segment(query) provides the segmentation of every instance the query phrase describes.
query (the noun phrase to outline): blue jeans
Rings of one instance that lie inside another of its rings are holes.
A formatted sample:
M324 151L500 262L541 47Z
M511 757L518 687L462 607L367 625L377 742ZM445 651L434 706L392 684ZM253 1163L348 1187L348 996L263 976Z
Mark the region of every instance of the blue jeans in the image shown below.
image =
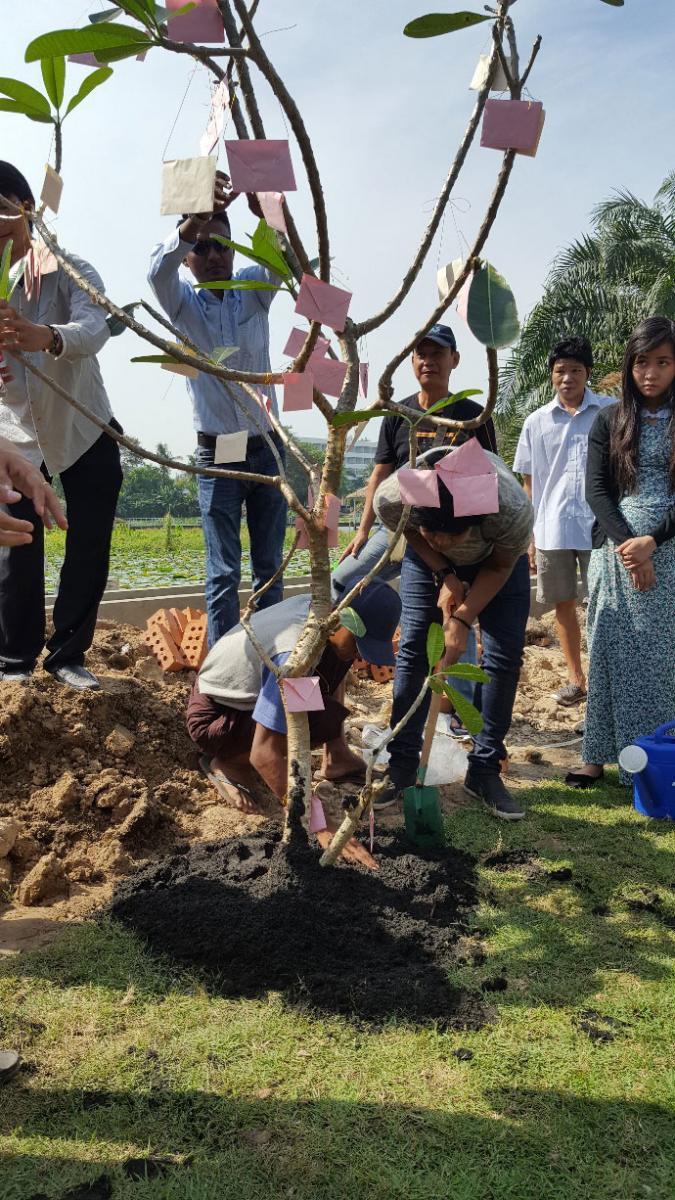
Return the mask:
M377 525L374 532L357 557L350 555L336 567L332 574L331 582L333 599L336 603L371 570L389 545L390 533L383 525ZM472 628L468 636L466 650L459 661L473 664L477 663L477 651L475 634ZM377 577L388 583L398 578L401 573L401 562L389 561ZM468 701L473 701L474 684L465 680L457 680L452 684Z
M479 617L482 643L482 665L492 679L488 685L475 685L474 702L483 715L483 726L468 757L472 770L497 773L506 754L504 739L509 730L522 660L530 601L530 585L527 555L518 560L510 577ZM409 547L402 563L400 594L402 601L401 638L394 681L394 693L391 723L392 727L404 716L420 690L427 672L426 641L429 624L442 619L437 606L438 590L431 571ZM419 761L424 726L429 705L428 693L423 703L389 747L391 777L397 785L406 786L414 781ZM456 568L459 578L471 584L480 570L480 564Z
M199 476L198 492L206 551L206 593L209 647L239 622L240 610L238 593L241 576L241 546L240 531L243 504L246 503L246 517L250 540L250 562L253 591L260 587L271 578L281 565L287 519L287 503L278 489L272 486L233 479ZM265 443L249 450L245 462L227 465L233 469L269 475L278 475L276 460ZM269 607L283 599L283 579L279 578L261 599L259 608ZM197 452L197 466L213 466L214 450L200 447Z
M372 569L389 545L390 533L384 526L378 524L357 557L351 554L333 570L331 582L333 600L337 602ZM389 561L376 576L384 582L396 579L400 573L400 562Z

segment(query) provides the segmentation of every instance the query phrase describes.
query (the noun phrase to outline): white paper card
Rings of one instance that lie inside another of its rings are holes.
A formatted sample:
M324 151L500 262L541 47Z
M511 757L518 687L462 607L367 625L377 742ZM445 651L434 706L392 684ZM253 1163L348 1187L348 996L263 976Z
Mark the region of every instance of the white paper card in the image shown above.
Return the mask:
M162 164L162 191L160 211L161 215L181 215L185 213L209 213L213 211L215 181L217 161L215 157L201 156L194 158L167 161Z
M487 79L490 55L480 55L473 77L469 86L469 90L481 91ZM508 83L501 62L499 60L495 73L490 90L499 92L508 90ZM510 70L511 68L511 60L508 55L506 60Z
M465 265L463 259L458 258L440 269L437 273L437 283L440 301L446 299L455 281L461 273Z
M184 376L188 378L196 379L199 375L199 370L187 364L178 362L174 363L165 363L161 364L161 369Z
M47 163L44 183L40 198L42 202L56 214L59 208L63 186L63 180L59 174Z
M236 463L243 462L246 457L248 435L247 431L240 431L236 433L217 435L214 459L214 466L230 463Z

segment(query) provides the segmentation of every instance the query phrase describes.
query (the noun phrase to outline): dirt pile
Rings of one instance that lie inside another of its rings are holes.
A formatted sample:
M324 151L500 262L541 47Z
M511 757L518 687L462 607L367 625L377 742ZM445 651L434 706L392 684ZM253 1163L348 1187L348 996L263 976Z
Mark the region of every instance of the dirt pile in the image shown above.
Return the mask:
M269 826L251 837L194 846L121 882L109 911L142 936L154 950L203 972L214 989L227 997L260 997L271 991L280 992L287 1003L327 1014L339 1014L378 1024L392 1017L420 1024L439 1023L442 1028L480 1028L492 1015L482 996L451 986L447 970L470 955L467 920L477 900L473 858L452 849L426 854L413 853L401 835L380 837L377 844L378 873L352 867L324 870L307 841L289 851L281 845L278 831Z

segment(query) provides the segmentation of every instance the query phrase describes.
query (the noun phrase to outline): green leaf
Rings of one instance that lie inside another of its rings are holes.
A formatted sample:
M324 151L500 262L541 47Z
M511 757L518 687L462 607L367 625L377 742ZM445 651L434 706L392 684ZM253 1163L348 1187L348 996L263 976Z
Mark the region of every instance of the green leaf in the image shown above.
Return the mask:
M481 714L471 702L467 700L462 694L446 682L444 686L444 693L451 702L458 716L467 730L473 735L479 734L483 727L483 719Z
M432 672L443 655L445 648L445 640L443 630L440 624L434 623L430 625L427 635L426 648L429 671Z
M99 50L95 52L95 56L98 62L102 64L107 64L138 56L138 55L147 53L149 48L153 47L155 43L152 43L138 42L133 44L128 44L124 46L106 50Z
M159 4L155 4L155 19L158 24L167 24L169 20L193 10L197 5L195 0L191 0L191 2L185 4L178 8L173 10L169 10L165 7Z
M272 270L284 278L290 278L291 272L280 252L273 246L259 238L256 245L256 234L253 235L252 248L247 247L221 235L211 233L210 238L230 248L255 262L259 265Z
M9 78L0 77L0 92L20 104L27 110L51 119L51 108L48 99L33 87L20 81Z
M108 22L115 19L123 12L122 8L116 6L114 8L105 10L101 12L90 14L88 18L92 24L98 24L102 22Z
M0 262L0 299L5 300L9 299L9 275L13 240L9 239L5 245Z
M154 24L154 3L150 4L146 3L145 0L119 0L120 7L130 16L140 21L143 25Z
M56 109L60 109L63 100L66 68L63 55L50 58L41 59L41 67L44 84L49 98Z
M366 422L373 418L390 416L392 412L383 408L373 408L364 410L341 412L334 415L331 421L332 426L336 428L348 427Z
M486 684L490 682L490 676L481 668L474 664L460 662L450 666L444 667L440 669L439 674L444 677L451 677L469 680L474 682Z
M128 328L117 316L111 315L106 320L110 333L111 337L119 336ZM122 310L130 316L133 316L135 309L139 306L140 302L132 302L126 305L122 306Z
M0 111L12 112L21 115L25 116L32 120L45 123L53 123L53 118L51 114L48 116L42 113L38 113L33 109L12 100L4 100L0 99Z
M216 346L213 350L210 357L212 361L219 365L238 351L239 347L235 346L231 347L221 346Z
M425 410L420 420L424 420L427 416L450 406L463 399L476 395L482 394L482 389L465 389L465 390L449 396L437 402L429 408Z
M431 13L409 22L404 28L404 34L409 37L416 38L424 38L435 37L462 29L490 20L491 16L464 11L457 13Z
M292 272L282 253L280 243L276 233L265 221L261 219L254 233L252 240L253 250L260 260L282 277L287 279L291 277Z
M8 290L5 299L10 300L15 289L21 281L24 275L27 263L27 256L25 256L15 264L13 269L10 269Z
M143 356L133 357L130 361L133 363L168 363L175 364L181 361L169 355L149 355L147 356Z
M347 607L340 612L340 624L356 637L364 637L367 631L362 619L356 611L350 607Z
M284 290L280 286L256 280L242 280L230 279L232 280L215 281L204 283L196 283L192 285L195 289L203 288L208 290Z
M147 34L135 27L113 23L95 25L80 29L72 29L59 30L41 35L29 44L25 53L25 62L37 61L45 57L93 52L97 53L118 48L139 46L143 50L155 44Z
M112 68L108 67L101 67L88 74L82 83L76 95L71 98L67 107L64 117L69 115L73 109L77 106L96 88L106 81L113 73Z
M505 280L490 263L485 262L473 273L469 291L467 307L467 322L471 331L480 343L488 347L499 349L509 345L516 341L520 328L514 296Z

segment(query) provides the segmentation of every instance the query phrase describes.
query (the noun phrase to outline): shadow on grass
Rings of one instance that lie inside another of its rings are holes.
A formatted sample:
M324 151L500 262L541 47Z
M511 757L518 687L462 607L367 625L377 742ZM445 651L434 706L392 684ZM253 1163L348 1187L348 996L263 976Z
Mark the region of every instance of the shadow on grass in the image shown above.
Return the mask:
M355 1200L365 1195L377 1200L434 1200L452 1196L453 1200L615 1200L617 1196L653 1196L663 1200L675 1191L675 1120L663 1105L638 1101L581 1099L559 1091L499 1088L487 1097L481 1114L407 1106L322 1099L309 1101L240 1099L202 1091L105 1092L33 1091L17 1084L8 1089L0 1130L15 1137L11 1151L0 1158L3 1200L28 1200L37 1193L56 1200L69 1188L106 1173L114 1200L139 1197L167 1200L255 1200L291 1196L301 1200ZM179 1159L152 1182L133 1183L122 1168L131 1147L148 1147L153 1156ZM45 1152L31 1151L31 1139L40 1139ZM102 1141L106 1147L105 1157L94 1148Z

